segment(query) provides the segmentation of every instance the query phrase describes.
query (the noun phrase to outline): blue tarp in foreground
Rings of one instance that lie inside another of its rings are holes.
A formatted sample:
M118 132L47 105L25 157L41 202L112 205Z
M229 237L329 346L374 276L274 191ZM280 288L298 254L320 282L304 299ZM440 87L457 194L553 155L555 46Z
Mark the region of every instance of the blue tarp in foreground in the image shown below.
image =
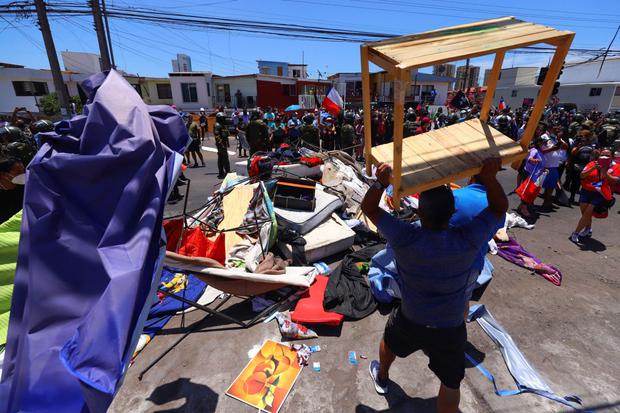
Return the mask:
M93 75L83 85L89 99L82 115L58 124L54 132L43 135L41 148L28 168L19 251L5 359L0 384L0 412L105 412L121 382L150 305L149 298L160 277L163 246L161 227L165 202L189 138L178 113L167 106L146 106L133 88L115 71Z

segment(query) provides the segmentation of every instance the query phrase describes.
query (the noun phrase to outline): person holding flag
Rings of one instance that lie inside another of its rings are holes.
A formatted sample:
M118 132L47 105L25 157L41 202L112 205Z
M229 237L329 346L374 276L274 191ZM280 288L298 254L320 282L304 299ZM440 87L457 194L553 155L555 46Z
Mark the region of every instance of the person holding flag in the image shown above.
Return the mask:
M503 96L501 96L500 99L498 108L500 112L502 112L506 109L506 105Z

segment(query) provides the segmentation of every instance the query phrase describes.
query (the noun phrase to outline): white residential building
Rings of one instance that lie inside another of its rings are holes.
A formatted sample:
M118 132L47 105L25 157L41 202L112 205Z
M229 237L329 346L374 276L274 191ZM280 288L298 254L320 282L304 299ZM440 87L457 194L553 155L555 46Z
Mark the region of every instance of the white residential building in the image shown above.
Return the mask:
M576 105L579 111L588 111L594 109L598 111L605 112L620 110L620 58L611 58L606 61L599 76L599 71L601 64L599 60L586 63L570 63L566 65L560 78L560 85L557 96L560 105L570 103ZM536 100L540 87L536 82L541 69L534 67L517 67L519 68L502 69L494 99L494 105L498 105L502 96L506 104L513 108L530 105Z
M40 97L55 91L52 75L50 70L46 69L35 69L27 68L23 66L5 63L0 63L0 113L11 113L17 107L24 107L31 112L35 113L39 112L38 104ZM77 85L89 76L85 74L66 71L63 74L63 79L68 92L70 96L76 96L81 95Z
M174 72L169 74L172 96L172 101L179 111L197 111L201 108L209 109L213 107L213 97L212 72Z
M213 76L213 86L214 92L213 97L215 106L221 106L243 108L254 108L257 103L257 78L261 75L253 74L245 75L221 76Z

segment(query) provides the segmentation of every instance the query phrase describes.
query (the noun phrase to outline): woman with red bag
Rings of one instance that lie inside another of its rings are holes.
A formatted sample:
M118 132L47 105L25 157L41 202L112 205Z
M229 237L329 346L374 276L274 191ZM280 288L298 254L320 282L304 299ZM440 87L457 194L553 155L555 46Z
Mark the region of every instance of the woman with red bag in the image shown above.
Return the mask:
M543 142L540 138L533 139L533 141L523 169L523 179L516 192L522 200L516 211L525 218L532 216L529 210L529 206L532 205L537 196L540 191L541 187L535 184L536 178L541 173L545 166L544 157L540 149Z
M608 175L608 171L612 166L612 153L610 149L606 148L601 150L600 154L597 159L587 164L581 174L581 182L582 188L580 194L580 203L581 217L576 228L570 236L570 240L575 243L580 243L582 237L592 237L592 217L596 208L608 208L613 199L611 181L615 184L615 177Z

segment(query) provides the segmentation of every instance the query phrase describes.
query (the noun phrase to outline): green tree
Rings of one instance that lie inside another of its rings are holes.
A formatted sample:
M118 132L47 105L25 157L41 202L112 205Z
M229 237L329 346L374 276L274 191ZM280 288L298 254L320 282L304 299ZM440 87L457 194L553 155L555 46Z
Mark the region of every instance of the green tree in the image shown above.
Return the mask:
M60 114L60 105L57 93L53 92L41 97L39 103L40 110L49 116L52 116ZM82 113L83 105L81 101L79 96L72 96L70 99L70 103L74 103L76 107L76 113Z
M56 92L53 92L41 97L39 101L39 107L42 112L49 116L60 114L60 106L57 94Z

